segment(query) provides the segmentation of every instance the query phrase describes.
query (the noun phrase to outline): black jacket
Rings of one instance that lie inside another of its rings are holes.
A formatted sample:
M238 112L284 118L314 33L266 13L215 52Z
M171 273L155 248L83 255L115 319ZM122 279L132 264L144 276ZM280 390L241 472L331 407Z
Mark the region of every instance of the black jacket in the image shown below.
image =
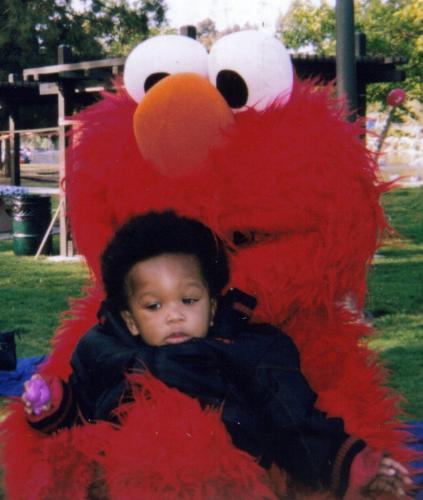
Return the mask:
M314 489L331 489L339 498L345 493L351 463L356 454L365 446L362 441L352 439L345 433L342 419L328 418L314 406L316 397L301 372L298 351L290 338L269 324L250 324L246 315L236 309L236 305L243 302L247 307L252 298L237 291L233 291L222 300L215 318L215 324L207 338L191 340L181 344L156 347L149 346L130 334L120 316L111 312L105 303L100 310L100 322L85 334L79 342L71 360L73 371L70 380L70 387L81 412L87 421L112 420L111 411L128 395L125 374L128 370L148 368L153 374L168 385L199 399L203 405L222 406L222 419L236 446L257 458L266 469L273 463L284 469L298 482Z

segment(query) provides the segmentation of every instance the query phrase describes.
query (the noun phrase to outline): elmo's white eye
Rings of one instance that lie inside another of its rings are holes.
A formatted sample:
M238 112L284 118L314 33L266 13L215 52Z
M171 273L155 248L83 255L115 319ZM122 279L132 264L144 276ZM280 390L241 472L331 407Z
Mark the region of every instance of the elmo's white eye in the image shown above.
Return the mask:
M133 49L126 61L124 71L124 83L129 95L138 103L146 92L150 88L161 79L171 74L186 72L195 73L208 78L208 55L204 47L198 42L186 36L170 35L163 35L146 40Z
M279 96L282 103L287 101L290 95L293 83L293 70L290 57L285 47L280 42L270 35L257 31L248 30L230 34L218 40L212 48L209 57L209 77L212 84L216 86L234 111L240 111L248 107L253 107L258 110L262 110Z

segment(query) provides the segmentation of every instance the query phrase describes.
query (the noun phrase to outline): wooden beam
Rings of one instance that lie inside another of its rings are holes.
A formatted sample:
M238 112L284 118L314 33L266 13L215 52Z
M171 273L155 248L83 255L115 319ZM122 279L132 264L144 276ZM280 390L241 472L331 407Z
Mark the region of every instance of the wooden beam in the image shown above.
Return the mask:
M48 128L28 129L15 129L13 133L26 134L41 133L58 132L59 128L57 127L46 127ZM8 130L0 130L0 135L7 135L10 131Z
M67 141L66 137L68 128L66 121L66 117L72 114L71 98L73 94L73 86L68 83L62 82L59 86L58 101L58 124L59 146L59 177L60 199L59 222L60 220L60 256L67 257L73 255L73 248L68 230L67 217L67 205L66 194L63 188L66 175L66 153ZM62 46L58 48L58 58L59 64L56 66L66 66L66 58L71 57L70 48L68 51Z
M37 80L39 75L49 75L70 72L91 70L101 68L109 68L113 71L114 67L120 66L124 66L126 57L122 57L118 58L112 58L93 61L88 61L73 63L66 63L35 68L30 68L23 70L23 79L27 81L30 76Z
M9 123L10 145L10 161L11 183L16 186L19 186L21 182L20 171L20 134L16 131L18 125L17 121L18 115L18 109L15 107L9 107ZM16 77L12 74L9 74L9 83L13 83Z

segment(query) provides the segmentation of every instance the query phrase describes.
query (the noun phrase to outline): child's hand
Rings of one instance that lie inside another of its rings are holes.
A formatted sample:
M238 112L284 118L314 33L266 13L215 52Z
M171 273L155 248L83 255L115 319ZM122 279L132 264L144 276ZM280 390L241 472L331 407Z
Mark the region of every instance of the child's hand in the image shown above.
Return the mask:
M34 374L31 379L24 384L24 388L25 390L21 398L25 406L25 411L30 415L34 415L39 416L42 412L47 411L51 408L51 392L48 384L39 374Z
M395 460L387 456L384 456L381 461L376 475L372 480L365 488L365 496L372 498L377 497L379 494L388 493L398 497L404 496L406 494L406 490L413 484L408 471L405 467Z

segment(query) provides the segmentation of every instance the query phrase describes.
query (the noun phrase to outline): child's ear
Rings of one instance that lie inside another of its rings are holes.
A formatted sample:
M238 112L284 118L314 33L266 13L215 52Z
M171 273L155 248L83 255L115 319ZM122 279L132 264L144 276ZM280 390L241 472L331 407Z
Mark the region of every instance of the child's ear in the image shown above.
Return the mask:
M128 329L133 336L137 336L140 335L140 332L131 312L127 310L121 311L121 316L125 323Z

